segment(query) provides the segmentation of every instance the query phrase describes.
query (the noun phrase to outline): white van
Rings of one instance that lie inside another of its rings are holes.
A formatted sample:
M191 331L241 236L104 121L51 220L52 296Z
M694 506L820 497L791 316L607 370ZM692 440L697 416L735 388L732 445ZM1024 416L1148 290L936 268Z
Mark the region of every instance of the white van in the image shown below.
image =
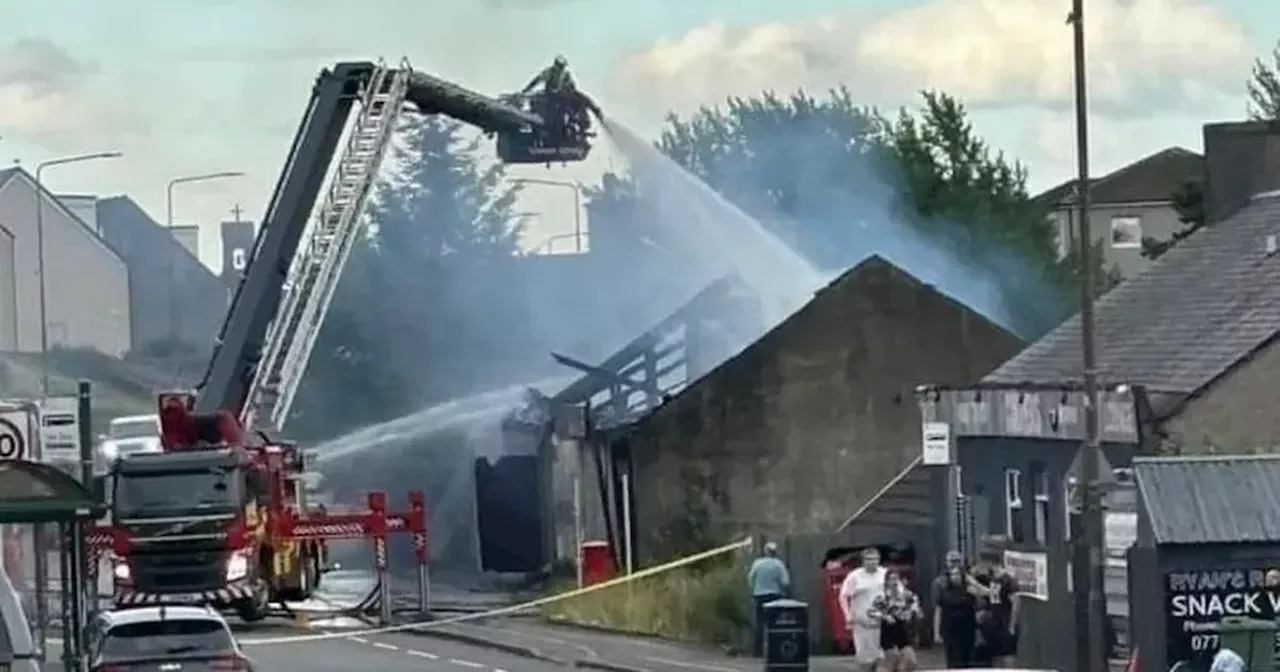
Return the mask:
M0 568L0 672L40 672L41 667L30 625L23 610L20 597L6 573Z

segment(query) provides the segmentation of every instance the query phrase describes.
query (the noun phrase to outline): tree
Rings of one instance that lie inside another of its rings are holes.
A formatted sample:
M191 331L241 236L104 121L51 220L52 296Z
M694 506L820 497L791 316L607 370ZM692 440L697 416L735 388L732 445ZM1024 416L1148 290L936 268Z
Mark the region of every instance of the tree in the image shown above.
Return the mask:
M904 237L923 234L934 248L946 248L963 264L984 270L1006 289L1018 332L1032 339L1062 320L1071 306L1066 285L1074 273L1057 259L1055 233L1044 208L1027 193L1025 168L992 149L974 133L962 104L942 93L925 92L920 112L901 111L892 121L872 108L856 105L847 89L836 89L823 99L799 91L785 98L769 92L750 98L733 98L720 107L705 107L687 119L672 115L656 147L823 266L845 268L882 244L901 244ZM917 234L906 234L887 222L907 222Z
M1197 182L1188 182L1179 187L1172 196L1172 204L1183 227L1173 233L1169 239L1163 240L1147 237L1142 238L1142 257L1155 260L1205 225L1204 194L1204 184Z
M511 260L516 253L521 228L512 209L518 189L504 186L502 164L488 165L476 154L480 138L468 136L462 124L435 117L415 117L405 122L399 133L399 143L388 158L395 170L379 184L371 205L370 227L354 248L317 345L295 408L295 421L313 438L332 436L355 427L398 417L431 401L448 398L483 383L484 369L475 362L501 348L501 339L520 332L519 320L493 320L503 306L485 306L495 312L487 316L476 309L494 277L509 279Z
M1254 120L1273 120L1280 119L1280 43L1278 41L1271 54L1271 62L1267 63L1261 58L1255 60L1248 89L1250 99L1249 114Z

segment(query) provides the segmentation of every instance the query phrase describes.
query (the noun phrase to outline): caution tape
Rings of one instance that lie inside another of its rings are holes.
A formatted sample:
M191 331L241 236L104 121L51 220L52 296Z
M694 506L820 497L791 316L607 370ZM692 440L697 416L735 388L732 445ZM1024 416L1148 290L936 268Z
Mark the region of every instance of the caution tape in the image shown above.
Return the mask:
M468 613L438 620L355 630L280 637L260 638L241 642L241 646L253 646L299 643L404 632L428 630L471 621L510 615L531 609L559 602L649 577L674 569L690 565L751 546L752 540L747 538L742 540L685 557L596 584L533 600L477 613Z

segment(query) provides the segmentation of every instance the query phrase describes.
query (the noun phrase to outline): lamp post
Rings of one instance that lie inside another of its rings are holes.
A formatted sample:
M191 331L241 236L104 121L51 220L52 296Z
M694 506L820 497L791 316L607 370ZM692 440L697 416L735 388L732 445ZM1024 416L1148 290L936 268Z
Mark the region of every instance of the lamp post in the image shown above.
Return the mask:
M166 191L166 228L168 236L173 237L174 215L174 190L177 185L241 177L246 174L240 171L222 171L184 176L171 179L167 184ZM171 343L176 342L179 336L178 303L178 293L176 271L173 253L166 254L170 279L169 288L169 339Z
M582 240L582 224L581 213L582 189L580 185L573 182L536 178L513 178L509 181L517 184L522 183L567 188L572 190L574 197L574 230L575 250L580 253L583 251Z
M45 198L42 176L45 169L56 166L98 160L119 158L124 155L118 151L107 151L74 155L47 160L38 164L35 171L36 193L36 214L37 266L39 278L39 306L41 353L41 382L42 396L47 398L49 394L49 372L48 357L49 343L47 305L47 293L43 212L43 205Z
M1073 31L1074 90L1078 172L1077 193L1078 246L1082 371L1085 400L1085 421L1086 439L1082 448L1079 488L1082 494L1079 534L1075 540L1073 571L1080 581L1075 582L1077 594L1084 592L1085 600L1077 600L1076 626L1077 644L1076 669L1086 672L1104 672L1108 669L1103 628L1106 607L1103 594L1104 496L1100 468L1103 463L1101 439L1094 303L1095 281L1090 213L1090 183L1086 59L1083 0L1073 0L1068 22Z

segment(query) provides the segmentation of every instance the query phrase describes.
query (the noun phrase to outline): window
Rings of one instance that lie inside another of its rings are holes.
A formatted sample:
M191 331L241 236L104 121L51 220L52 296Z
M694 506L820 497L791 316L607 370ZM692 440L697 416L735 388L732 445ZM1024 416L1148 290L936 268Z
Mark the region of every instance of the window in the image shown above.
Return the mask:
M1140 217L1127 216L1123 217L1112 217L1111 222L1111 247L1115 249L1132 249L1141 247L1142 233L1142 223Z
M1034 497L1034 533L1037 544L1047 544L1048 538L1048 523L1050 512L1049 480L1048 473L1041 470L1036 479Z
M1022 480L1022 473L1016 469L1006 469L1005 473L1005 511L1006 533L1013 542L1020 543L1024 542L1020 515L1023 507L1021 492Z
M1073 516L1081 512L1081 503L1079 499L1080 495L1078 485L1078 479L1074 476L1068 476L1064 481L1064 523L1065 539L1069 541L1073 538L1072 520Z
M232 253L232 259L231 264L234 270L239 271L245 270L247 263L246 254L244 248L235 248Z
M1073 230L1074 224L1074 213L1070 210L1063 209L1056 212L1057 228L1057 248L1058 258L1062 259L1070 254L1074 246L1075 235Z

